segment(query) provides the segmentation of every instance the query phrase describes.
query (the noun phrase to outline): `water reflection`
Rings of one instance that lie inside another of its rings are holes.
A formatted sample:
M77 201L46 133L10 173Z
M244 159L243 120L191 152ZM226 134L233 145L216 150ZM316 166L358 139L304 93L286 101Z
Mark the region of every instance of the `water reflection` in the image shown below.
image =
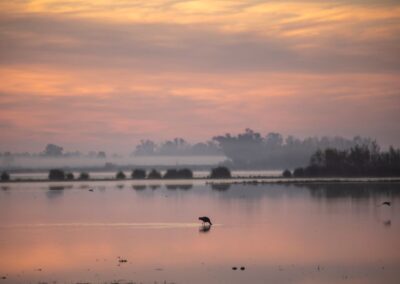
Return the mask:
M66 187L67 186L58 185L56 186L49 186L49 190L52 191L61 191L65 189Z
M400 197L400 188L397 184L383 183L343 183L341 184L318 184L296 185L299 187L304 187L308 189L313 197L318 198L325 198L330 199L343 198L362 199L366 199L376 197Z
M166 189L171 190L178 190L176 189L185 190L189 190L194 186L191 184L167 184L165 185Z
M231 185L230 183L212 183L211 186L212 189L218 191L225 191L229 190L229 189Z
M178 189L184 190L188 190L192 189L193 185L194 184L182 184L178 186Z
M168 184L164 187L166 187L166 189L170 190L174 190L178 189L178 185L174 184Z
M203 225L199 227L199 232L202 233L208 233L211 229L212 226L209 224L203 224Z
M229 183L211 183L209 185L212 190L224 192L220 197L225 198L243 197L244 190L247 198L256 200L264 196L271 198L280 198L283 196L300 196L308 193L312 198L321 199L344 199L348 198L353 199L364 199L381 200L379 204L388 199L389 200L397 198L400 198L400 184L394 183L315 183L293 184L278 184L242 183L233 184ZM225 192L230 189L233 189L228 192Z
M135 190L144 190L148 187L145 185L132 185L132 188Z
M231 184L228 189L215 189L210 185L182 183L176 182L163 186L152 184L124 184L136 190L119 190L117 186L123 183L117 182L90 183L89 188L97 188L92 194L77 185L67 190L50 190L50 186L62 186L55 184L15 184L8 192L0 191L0 273L6 275L10 283L67 282L110 283L119 279L125 279L119 282L153 283L157 282L194 283L338 283L397 283L400 278L400 251L393 248L400 247L400 193L398 184L311 184L294 185L272 184ZM203 225L196 219L203 214L212 217L213 226ZM392 206L376 206L389 199ZM129 261L118 266L118 256ZM232 266L239 267L235 272Z
M60 185L51 185L50 187L49 185L48 191L46 193L46 197L50 199L50 200L53 199L58 198L62 196L63 196L66 186Z

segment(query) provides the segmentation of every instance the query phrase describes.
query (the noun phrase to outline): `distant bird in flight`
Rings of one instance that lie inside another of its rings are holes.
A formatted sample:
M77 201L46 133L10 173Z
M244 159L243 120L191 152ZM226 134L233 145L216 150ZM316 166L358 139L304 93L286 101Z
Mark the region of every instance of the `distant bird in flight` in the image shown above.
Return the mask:
M391 202L387 201L384 202L380 205L384 205L391 206Z
M197 218L203 222L203 224L208 223L210 225L212 225L212 223L209 217L205 216Z

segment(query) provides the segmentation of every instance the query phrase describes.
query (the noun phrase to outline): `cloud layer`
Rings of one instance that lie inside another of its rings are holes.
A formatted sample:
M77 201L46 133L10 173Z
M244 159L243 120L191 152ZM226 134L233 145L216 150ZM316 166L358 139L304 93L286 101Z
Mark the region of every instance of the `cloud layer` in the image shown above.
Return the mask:
M60 143L71 149L89 149L93 147L129 151L140 138L165 139L180 135L193 140L206 139L215 134L239 131L248 126L261 131L278 131L300 135L371 135L385 144L400 145L400 128L396 122L400 117L400 5L394 1L246 1L126 1L78 1L7 1L0 3L0 105L1 131L7 133L0 141L0 150L39 150L48 142Z

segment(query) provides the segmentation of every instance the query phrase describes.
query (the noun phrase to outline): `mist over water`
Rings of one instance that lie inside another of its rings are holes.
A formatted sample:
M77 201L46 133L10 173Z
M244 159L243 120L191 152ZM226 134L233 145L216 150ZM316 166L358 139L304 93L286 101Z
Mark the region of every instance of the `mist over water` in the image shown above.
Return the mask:
M105 169L114 167L135 166L133 165L144 166L174 166L187 165L191 166L204 165L208 166L217 164L227 159L223 156L155 156L151 157L147 156L128 156L120 157L112 157L104 159L85 157L14 157L12 161L13 162L3 161L2 166L6 169L10 168L13 169L28 169L47 170L51 168L103 168Z
M351 139L338 136L328 137L309 137L302 139L289 135L285 137L281 133L271 132L264 135L249 128L236 135L228 134L215 136L210 141L191 144L182 138L177 138L160 143L149 140L141 140L130 154L112 154L101 151L91 151L85 154L78 151L72 152L64 150L63 146L52 144L47 144L42 153L14 153L6 152L0 153L0 169L26 169L75 168L102 168L107 169L130 166L208 166L222 164L235 169L281 170L287 168L294 168L307 165L312 155L318 150L333 148L340 150L347 150L356 146L380 149L376 141L370 138L365 138L357 136Z

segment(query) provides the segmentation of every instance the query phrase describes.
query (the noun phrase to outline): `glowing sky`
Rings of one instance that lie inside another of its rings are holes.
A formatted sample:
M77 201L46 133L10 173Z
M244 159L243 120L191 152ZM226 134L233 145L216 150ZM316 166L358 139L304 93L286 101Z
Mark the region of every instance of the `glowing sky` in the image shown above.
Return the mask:
M370 136L378 139L383 145L400 145L400 3L396 1L351 0L345 1L267 1L249 0L217 1L213 0L195 1L160 0L156 1L104 1L0 0L0 151L41 151L48 142L60 144L68 150L108 150L118 152L130 152L139 139L149 138L157 141L181 136L191 141L206 140L214 135L228 132L236 133L248 127L264 133L273 131L300 136L317 135Z

